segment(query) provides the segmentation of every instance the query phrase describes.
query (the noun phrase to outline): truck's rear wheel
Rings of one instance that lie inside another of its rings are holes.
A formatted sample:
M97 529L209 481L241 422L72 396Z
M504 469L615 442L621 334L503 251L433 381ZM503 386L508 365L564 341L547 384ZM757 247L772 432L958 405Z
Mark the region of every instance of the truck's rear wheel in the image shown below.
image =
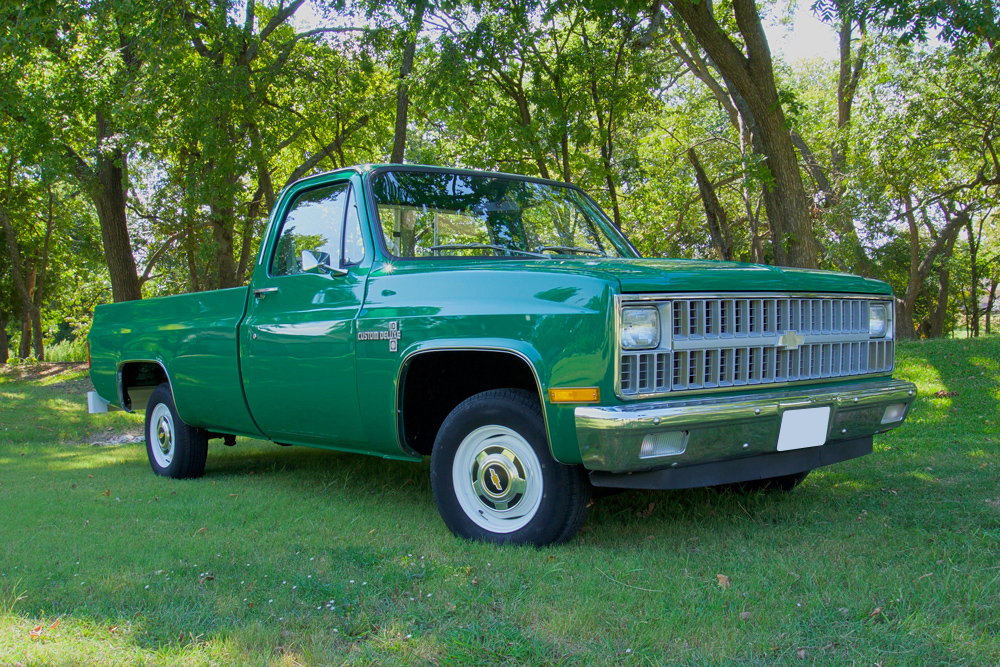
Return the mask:
M183 422L177 413L169 383L162 383L152 392L146 409L145 426L146 451L151 467L156 474L177 479L199 477L203 474L207 457L207 432L203 429L193 427Z
M585 518L590 489L589 482L581 468L557 463L549 452L540 405L536 395L523 390L504 389L484 392L471 397L455 408L441 426L434 444L431 462L431 481L437 507L447 526L457 536L497 543L542 545L566 541L576 533Z

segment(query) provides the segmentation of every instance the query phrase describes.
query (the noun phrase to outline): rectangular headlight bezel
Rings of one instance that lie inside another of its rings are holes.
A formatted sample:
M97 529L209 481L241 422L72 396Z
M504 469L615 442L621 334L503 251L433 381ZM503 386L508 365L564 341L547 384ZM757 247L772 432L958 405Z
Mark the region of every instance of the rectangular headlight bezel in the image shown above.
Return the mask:
M873 339L892 338L893 310L891 302L886 301L882 302L872 302L869 306L869 322L868 329L869 337ZM881 312L881 317L875 317L876 312ZM881 324L876 329L876 323Z
M654 306L624 306L621 310L621 324L619 333L622 350L646 350L655 349L660 345L661 335L661 327L659 309Z

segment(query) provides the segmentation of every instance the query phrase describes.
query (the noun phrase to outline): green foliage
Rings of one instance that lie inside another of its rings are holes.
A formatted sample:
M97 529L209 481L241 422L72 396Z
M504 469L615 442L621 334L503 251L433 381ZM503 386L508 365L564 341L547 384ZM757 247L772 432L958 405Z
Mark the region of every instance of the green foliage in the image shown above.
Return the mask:
M846 665L884 661L891 650L895 664L997 664L1000 654L996 625L1000 587L993 570L1000 555L998 457L995 444L1000 396L1000 337L978 340L904 343L899 346L897 375L916 382L921 393L904 427L877 437L873 455L818 470L792 493L741 495L720 489L625 493L595 500L582 531L568 544L550 548L502 548L457 540L440 523L428 482L428 466L303 448L285 448L240 438L235 449L212 444L204 479L177 481L152 475L142 444L108 445L113 437L142 432L142 414L86 415L84 371L49 375L44 366L0 374L0 655L13 663L119 665L168 664L508 664L615 665L619 664ZM39 640L28 634L41 624Z
M317 171L385 159L391 151L399 69L406 42L417 40L414 69L407 80L410 102L406 161L486 168L571 181L590 192L648 256L716 257L688 152L694 149L726 214L735 259L770 262L774 254L761 194L779 187L747 124L730 107L734 98L684 25L642 3L615 0L587 3L546 0L428 2L420 32L411 25L415 2L318 3L310 16L295 3L101 1L86 3L32 1L0 11L0 76L10 84L0 99L0 200L12 216L25 274L47 265L40 303L46 338L86 334L95 304L111 300L92 172L101 157L122 167L132 253L146 298L248 282L269 211L285 183ZM993 10L977 0L956 3L918 2L819 2L815 6L827 23L851 26L859 76L853 121L840 128L837 62L775 63L778 99L789 125L809 148L830 184L826 192L807 170L824 268L862 272L889 280L900 295L912 280L911 249L927 253L945 217L939 206L973 207L977 225L997 202L995 109L1000 105ZM8 254L0 251L0 315L11 338L19 331L23 307L11 279ZM735 46L743 48L730 3L716 3L716 14ZM948 45L934 50L899 42L899 37L928 35L937 26ZM917 315L924 314L944 263L939 261L922 285ZM981 276L996 267L995 237L986 236ZM914 245L904 213L906 196L913 198L917 231ZM48 223L52 222L49 261L42 258ZM704 73L714 76L720 90L709 89ZM781 11L767 4L760 13Z

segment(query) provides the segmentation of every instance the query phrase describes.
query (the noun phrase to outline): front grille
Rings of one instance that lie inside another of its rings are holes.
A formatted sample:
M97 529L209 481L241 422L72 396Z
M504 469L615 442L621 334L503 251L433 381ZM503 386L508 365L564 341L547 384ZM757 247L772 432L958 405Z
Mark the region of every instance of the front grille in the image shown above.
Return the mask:
M642 305L656 305L660 311L664 334L660 349L637 352L623 351L620 362L620 393L626 397L647 396L681 391L795 382L889 372L893 369L894 352L892 338L868 339L870 299L832 297L802 298L734 295L730 297L644 301Z

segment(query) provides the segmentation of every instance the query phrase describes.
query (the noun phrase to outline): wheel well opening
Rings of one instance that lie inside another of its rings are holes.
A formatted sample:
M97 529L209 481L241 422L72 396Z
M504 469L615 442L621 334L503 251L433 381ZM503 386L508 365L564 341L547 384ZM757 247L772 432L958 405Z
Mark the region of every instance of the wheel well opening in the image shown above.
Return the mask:
M401 426L406 444L420 454L429 455L439 428L450 412L466 398L490 389L515 388L528 390L537 395L538 388L534 374L526 361L515 354L490 351L442 351L421 353L412 358L406 370L400 394L399 407L402 413Z
M162 383L168 381L167 374L159 363L146 361L142 362L130 362L122 365L120 370L121 376L121 397L124 408L131 411L144 410L152 391Z

